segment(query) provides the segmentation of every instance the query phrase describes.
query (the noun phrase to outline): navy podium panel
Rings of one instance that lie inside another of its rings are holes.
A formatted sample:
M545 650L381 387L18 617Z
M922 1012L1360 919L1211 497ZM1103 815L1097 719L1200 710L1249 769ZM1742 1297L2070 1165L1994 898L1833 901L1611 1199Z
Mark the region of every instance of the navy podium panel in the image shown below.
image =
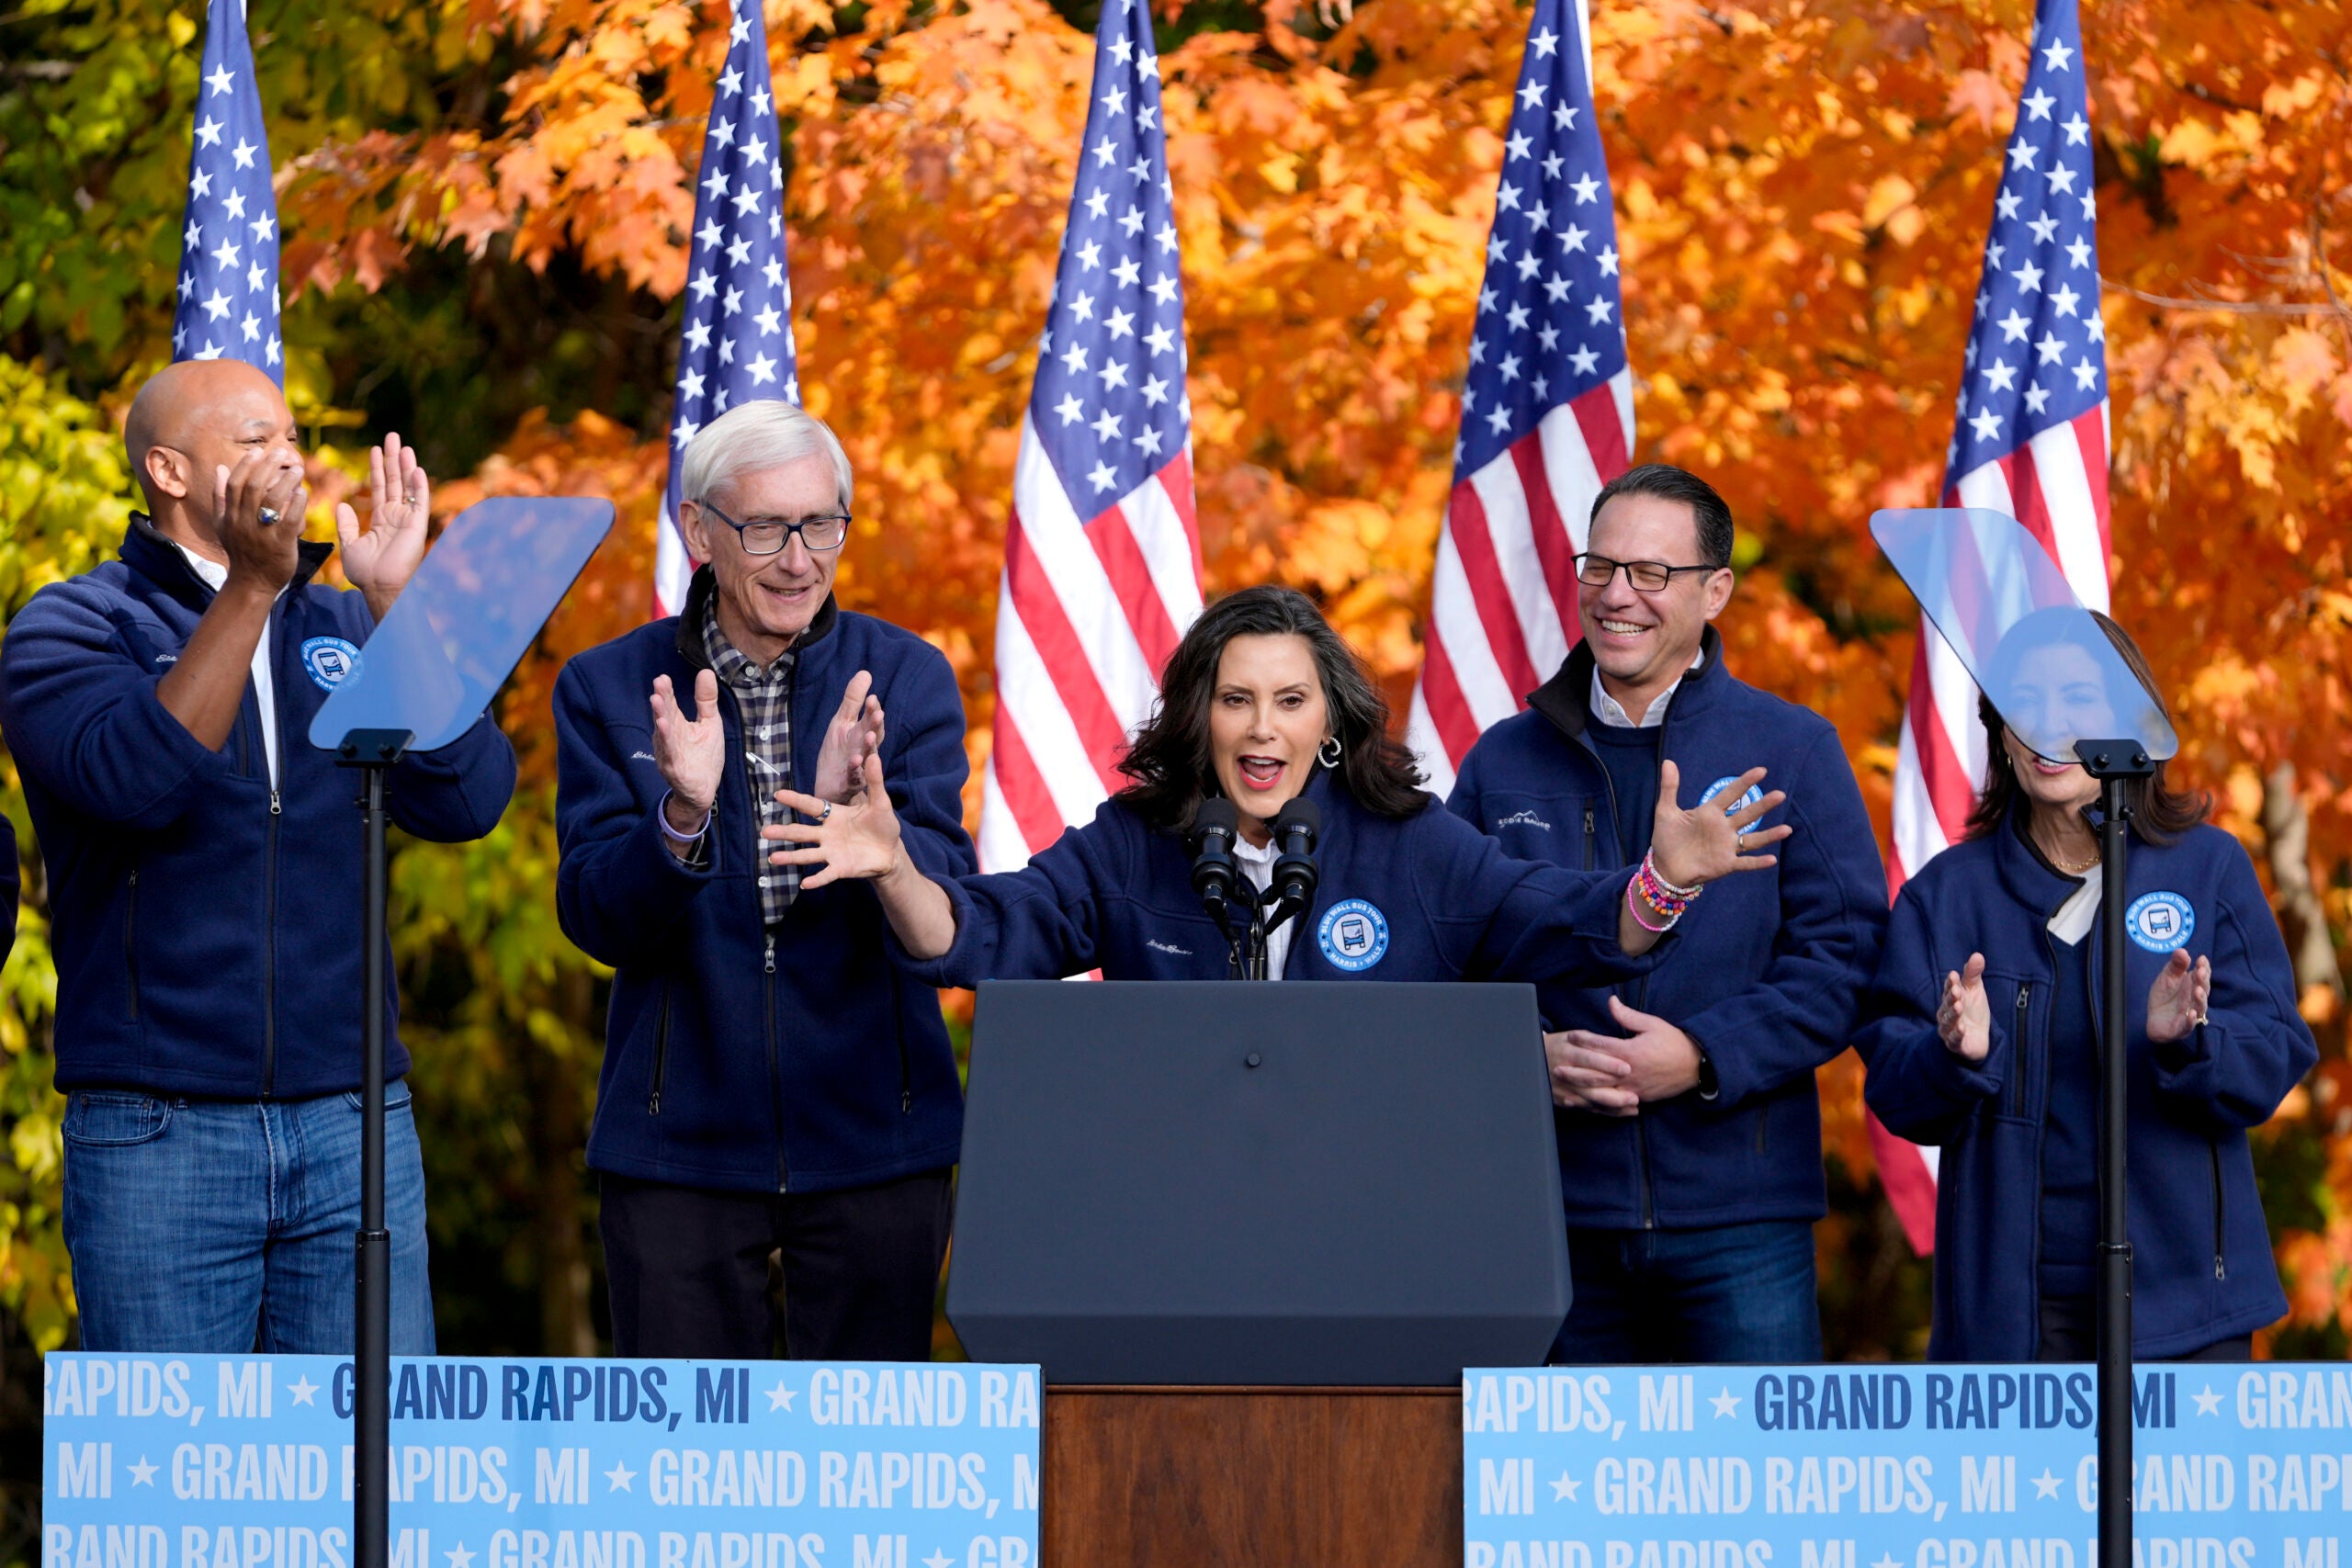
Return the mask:
M1039 1362L1055 1384L1456 1385L1464 1366L1541 1364L1569 1306L1568 1264L1553 1122L1533 990L1524 984L1087 983L1003 981L979 987L946 1312L970 1354L980 1359Z

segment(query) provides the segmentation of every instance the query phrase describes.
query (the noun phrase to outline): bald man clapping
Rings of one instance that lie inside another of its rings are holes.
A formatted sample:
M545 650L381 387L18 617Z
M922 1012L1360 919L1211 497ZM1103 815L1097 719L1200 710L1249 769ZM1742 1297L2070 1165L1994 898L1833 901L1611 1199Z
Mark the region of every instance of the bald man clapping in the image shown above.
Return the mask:
M367 642L425 555L430 491L414 455L391 434L371 453L368 515L337 508L346 592L312 581L337 547L301 539L308 494L297 426L277 385L252 366L220 360L172 365L143 386L126 420L125 446L148 511L134 516L117 559L34 595L0 648L0 725L17 761L49 878L57 973L56 1084L67 1093L63 1216L87 1349L348 1353L353 1348L353 1257L358 1202L362 840L351 781L306 736L325 696L359 667ZM486 835L513 795L515 760L502 732L487 717L446 749L406 757L389 780L390 817L413 836L450 842ZM416 1355L433 1349L421 1156L406 1086L391 1084L387 1134L387 1217L393 1235L393 1350ZM388 1043L388 1078L405 1074L405 1051Z

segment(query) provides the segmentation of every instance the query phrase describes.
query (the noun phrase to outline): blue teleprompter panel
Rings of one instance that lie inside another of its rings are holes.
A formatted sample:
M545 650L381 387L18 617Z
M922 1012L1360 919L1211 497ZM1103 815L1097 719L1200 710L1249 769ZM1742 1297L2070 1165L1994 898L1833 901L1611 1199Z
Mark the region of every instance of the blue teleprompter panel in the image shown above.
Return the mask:
M2096 1568L2095 1375L2087 1365L1617 1368L1465 1371L1464 1381L1465 1568ZM2145 1365L2135 1373L2134 1497L2136 1568L2343 1568L2342 1536L2352 1532L2352 1368L2333 1364Z
M1034 1365L402 1359L394 1361L390 1517L392 1568L1033 1568L1037 1557L1041 1384ZM51 1355L45 1359L42 1568L347 1568L352 1562L352 1366L342 1358Z

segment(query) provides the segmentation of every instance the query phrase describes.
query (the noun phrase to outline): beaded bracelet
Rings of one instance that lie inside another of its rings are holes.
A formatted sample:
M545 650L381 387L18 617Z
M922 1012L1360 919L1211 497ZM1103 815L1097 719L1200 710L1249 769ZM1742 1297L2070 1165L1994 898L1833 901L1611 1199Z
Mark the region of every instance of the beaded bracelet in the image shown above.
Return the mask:
M1626 889L1626 900L1629 911L1637 925L1653 934L1662 934L1675 925L1679 917L1679 913L1668 917L1663 924L1653 925L1643 915L1639 900L1635 896L1636 878L1629 880Z
M1695 884L1689 887L1680 887L1668 881L1656 867L1654 851L1645 852L1643 869L1657 888L1670 897L1679 898L1687 902L1696 898L1703 890L1703 884Z

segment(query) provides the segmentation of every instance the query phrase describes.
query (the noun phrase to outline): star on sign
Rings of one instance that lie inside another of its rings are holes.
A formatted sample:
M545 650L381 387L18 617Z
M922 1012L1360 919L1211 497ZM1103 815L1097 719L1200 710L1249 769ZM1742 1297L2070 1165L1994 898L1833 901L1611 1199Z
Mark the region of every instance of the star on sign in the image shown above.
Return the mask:
M153 1476L159 1467L147 1461L142 1455L138 1462L130 1467L133 1485L152 1485Z
M2199 1393L2192 1396L2199 1416L2216 1416L2222 1397L2209 1384Z
M1572 1502L1576 1500L1576 1493L1580 1483L1570 1476L1567 1471L1564 1469L1559 1477L1549 1483L1553 1489L1555 1502Z
M469 1568L475 1555L461 1541L458 1546L446 1551L445 1555L451 1568Z
M1890 1553L1884 1555L1871 1564L1871 1568L1900 1568L1900 1564Z
M311 1405L319 1387L309 1381L306 1374L300 1377L297 1382L289 1385L288 1391L296 1405Z
M2061 1483L2060 1479L2046 1466L2041 1475L2032 1478L2036 1492L2037 1500L2050 1499L2057 1495Z
M617 1461L613 1468L605 1472L608 1482L608 1492L628 1492L636 1473L626 1467L625 1461Z
M944 1553L935 1550L933 1553L921 1560L927 1568L952 1568L953 1560Z
M1713 1406L1716 1418L1736 1416L1740 1397L1732 1393L1726 1384L1716 1396L1712 1396L1710 1402Z
M785 1382L780 1379L777 1384L766 1393L771 1412L779 1411L789 1412L795 1393L786 1386Z

